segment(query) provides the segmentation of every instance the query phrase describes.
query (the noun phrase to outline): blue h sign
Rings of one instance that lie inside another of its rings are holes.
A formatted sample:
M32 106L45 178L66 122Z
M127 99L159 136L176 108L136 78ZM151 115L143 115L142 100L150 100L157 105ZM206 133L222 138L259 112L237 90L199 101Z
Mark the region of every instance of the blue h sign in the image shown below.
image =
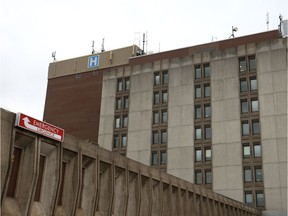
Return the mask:
M96 56L92 56L88 57L88 68L92 68L100 66L99 65L99 55L94 55Z

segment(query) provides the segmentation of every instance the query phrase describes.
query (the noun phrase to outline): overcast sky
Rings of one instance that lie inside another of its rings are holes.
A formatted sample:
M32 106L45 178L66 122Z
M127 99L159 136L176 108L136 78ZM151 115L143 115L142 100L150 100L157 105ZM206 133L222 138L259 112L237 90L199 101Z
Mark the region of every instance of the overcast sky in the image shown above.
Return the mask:
M267 31L266 19L267 11L269 15L269 30L277 29L279 22L279 13L283 15L284 19L288 19L288 9L287 0L204 0L200 1L190 0L180 0L176 1L168 0L108 0L102 1L90 0L1 0L0 7L0 65L1 79L0 107L15 112L20 112L42 120L46 94L48 66L52 59L51 55L54 50L58 61L79 56L90 54L92 41L95 40L95 50L100 51L103 37L105 39L104 46L105 50L115 49L139 43L139 32L142 40L142 34L148 32L147 50L155 52L170 50L211 42L213 35L214 41L227 39L231 34L232 26L236 26L239 30L235 33L235 37Z

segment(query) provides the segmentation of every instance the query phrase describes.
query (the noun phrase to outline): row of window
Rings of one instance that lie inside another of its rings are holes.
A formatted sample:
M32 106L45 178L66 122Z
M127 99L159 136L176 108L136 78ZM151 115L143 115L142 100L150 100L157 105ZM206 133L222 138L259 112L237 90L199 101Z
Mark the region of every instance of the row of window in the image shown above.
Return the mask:
M260 208L265 206L265 201L264 192L260 190L258 191L252 191L248 190L244 192L245 198L245 203L250 206L253 207L260 207Z
M116 97L116 101L115 108L117 110L124 109L128 109L129 107L129 96L123 96L121 97Z
M263 180L262 166L251 166L253 167L249 166L245 166L243 170L244 176L243 174L244 178L244 182L262 182Z
M195 148L195 162L203 162L204 159L205 163L207 161L211 161L212 157L212 154L211 147L206 147L204 150L200 148Z
M195 99L199 99L203 97L204 95L204 98L207 98L211 96L211 90L209 82L208 84L199 85L195 85Z
M204 130L201 130L203 129L199 126L195 126L195 140L202 140L202 138L207 139L211 139L212 136L211 131L211 125L204 125Z
M253 135L259 135L260 133L260 124L259 119L255 119L251 120L244 120L241 122L242 126L242 136L248 136L252 134Z
M208 184L212 184L213 179L212 178L212 173L211 169L205 169L203 172L202 169L195 169L195 184L204 184L202 183Z
M152 144L167 144L167 137L168 139L167 130L165 129L161 129L163 130L153 130L152 133Z
M115 116L115 129L123 128L127 128L128 126L128 115L124 115L122 116Z
M128 77L124 78L121 78L117 80L117 92L129 91L130 87L130 78Z
M211 116L211 104L204 104L202 105L195 105L195 120L197 119L201 119L203 115L204 118L210 118Z
M166 103L168 103L168 91L166 90L162 90L164 91L158 91L154 92L153 100L153 104L156 105Z
M193 68L195 68L195 72L194 77L195 75L195 81L196 81L203 78L209 78L210 76L210 66L207 62L207 64L201 65L197 65Z
M254 97L250 99L245 98L247 99L241 99L241 113L243 114L247 114L252 113L259 112L259 108L258 99L257 97Z
M261 158L262 157L261 146L259 142L255 142L250 145L250 143L244 143L242 144L243 152L242 150L243 154L243 160L247 159L256 158L254 159L259 158Z
M127 134L116 134L118 135L114 135L113 138L113 148L126 147L127 145Z
M154 73L154 86L165 85L169 84L168 83L168 71L161 71L163 72L158 72Z
M249 92L257 91L258 87L257 80L255 76L251 76L253 77L245 78L241 78L240 81L240 93L244 93ZM249 81L249 86L248 84Z
M163 165L167 163L167 154L166 150L161 150L163 151L152 151L151 154L151 165Z
M166 109L158 111L153 111L153 124L166 123L168 122L168 113Z
M256 60L255 56L248 56L250 57L245 57L239 58L239 72L249 72L253 71L252 72L256 70Z

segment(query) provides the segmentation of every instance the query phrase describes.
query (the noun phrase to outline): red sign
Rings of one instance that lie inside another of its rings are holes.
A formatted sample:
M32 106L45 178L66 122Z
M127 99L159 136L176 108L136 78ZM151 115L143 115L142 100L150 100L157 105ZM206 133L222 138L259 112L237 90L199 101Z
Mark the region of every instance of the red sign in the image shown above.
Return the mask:
M28 130L39 134L50 138L58 141L63 142L64 138L64 130L60 128L42 121L40 121L38 120L21 113L17 113L15 125L17 126Z

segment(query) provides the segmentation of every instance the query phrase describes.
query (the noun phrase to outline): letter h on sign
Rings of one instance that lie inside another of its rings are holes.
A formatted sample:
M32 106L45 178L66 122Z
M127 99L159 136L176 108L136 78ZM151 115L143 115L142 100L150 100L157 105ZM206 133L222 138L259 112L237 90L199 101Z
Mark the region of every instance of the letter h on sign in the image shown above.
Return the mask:
M100 66L99 65L99 56L97 55L93 56L88 57L88 68L92 68Z

